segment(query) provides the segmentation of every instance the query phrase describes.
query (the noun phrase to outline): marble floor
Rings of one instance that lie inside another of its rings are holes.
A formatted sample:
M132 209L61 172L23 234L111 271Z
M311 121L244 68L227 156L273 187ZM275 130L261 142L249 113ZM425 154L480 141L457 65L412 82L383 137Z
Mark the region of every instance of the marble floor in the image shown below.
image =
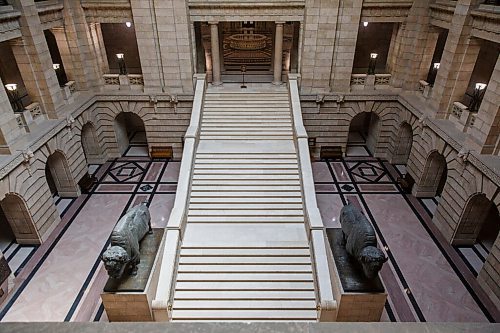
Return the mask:
M451 247L438 233L432 222L432 216L439 199L418 199L403 193L394 180L404 171L404 166L395 166L370 156L365 146L350 147L348 156L342 160L314 162L313 168L318 204L324 222L328 228L339 228L338 216L342 206L349 200L360 207L375 227L381 248L385 249L389 258L380 275L389 295L382 321L472 322L499 321L499 313L475 281L474 269L480 269L480 262L468 263L463 252L476 252ZM114 224L129 207L146 200L150 208L154 227L165 226L173 205L180 166L180 162L152 161L147 157L147 148L140 142L131 142L131 147L123 157L89 169L99 180L89 193L72 200L53 198L63 219L44 245L29 250L22 247L16 252L24 255L15 260L15 248L6 250L6 258L10 257L16 273L10 295L0 308L0 321L108 321L99 296L106 280L106 273L99 258L109 243L109 236ZM481 255L485 249L476 249Z

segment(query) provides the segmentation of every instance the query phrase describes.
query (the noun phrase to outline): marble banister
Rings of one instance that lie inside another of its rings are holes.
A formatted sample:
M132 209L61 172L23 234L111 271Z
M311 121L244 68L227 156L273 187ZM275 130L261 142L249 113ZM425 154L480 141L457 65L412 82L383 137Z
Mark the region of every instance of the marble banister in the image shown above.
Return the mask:
M196 81L194 98L190 123L185 135L184 146L177 189L173 208L167 224L164 238L165 244L158 260L159 277L157 283L156 292L151 305L154 321L168 321L170 317L170 311L176 263L178 256L178 250L181 242L183 230L185 225L189 200L195 154L197 144L199 140L199 129L201 118L201 114L206 85L205 74L199 74L195 75Z
M296 149L299 157L299 170L301 182L304 211L307 226L310 230L308 232L311 246L317 291L318 321L335 321L337 310L337 303L335 299L332 282L334 271L330 265L335 265L328 255L329 247L326 239L325 228L317 204L312 169L309 152L308 138L307 133L303 124L298 85L298 74L288 74L288 84L290 103L292 111Z

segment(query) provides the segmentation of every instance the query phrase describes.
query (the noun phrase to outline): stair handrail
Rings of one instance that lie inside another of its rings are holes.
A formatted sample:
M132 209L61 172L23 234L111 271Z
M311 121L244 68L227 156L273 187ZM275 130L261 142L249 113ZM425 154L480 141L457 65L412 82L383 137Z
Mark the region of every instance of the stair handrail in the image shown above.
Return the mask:
M299 165L302 193L304 200L304 214L309 230L312 247L313 265L315 273L315 279L317 290L318 321L335 321L337 313L337 304L332 283L335 270L331 265L335 265L330 254L324 225L317 204L311 163L310 159L307 133L303 123L298 86L298 82L299 75L290 73L288 76L288 89L294 127L294 133L296 141L296 146L299 159Z
M184 145L175 200L166 228L164 236L164 245L159 262L159 270L157 286L153 296L151 307L154 321L169 321L171 317L171 303L173 296L173 288L178 257L183 231L186 223L194 163L195 154L199 140L201 115L206 87L206 74L195 74L194 79L196 80L194 97L191 115L190 124L184 137Z

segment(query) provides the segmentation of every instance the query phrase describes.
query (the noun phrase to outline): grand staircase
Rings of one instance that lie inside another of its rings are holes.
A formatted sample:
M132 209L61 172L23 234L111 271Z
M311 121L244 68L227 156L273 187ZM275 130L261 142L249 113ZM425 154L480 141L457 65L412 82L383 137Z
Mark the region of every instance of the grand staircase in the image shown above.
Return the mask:
M297 154L294 142L292 118L287 88L270 86L248 91L209 86L205 95L201 120L200 139L196 150L187 218L178 259L171 312L171 321L258 321L262 320L317 321L316 294L311 261L311 251L306 232Z

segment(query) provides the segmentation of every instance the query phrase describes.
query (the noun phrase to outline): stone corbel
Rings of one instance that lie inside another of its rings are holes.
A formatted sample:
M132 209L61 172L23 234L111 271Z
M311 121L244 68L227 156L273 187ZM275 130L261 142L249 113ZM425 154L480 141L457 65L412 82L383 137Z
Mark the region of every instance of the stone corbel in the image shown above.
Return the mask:
M466 164L468 161L470 153L470 150L468 149L462 148L458 153L456 157L457 162L458 161L462 164Z
M170 99L169 100L170 104L174 107L174 112L175 114L177 110L177 106L179 102L178 99L177 95L173 94L174 95L170 95Z
M72 129L74 126L75 120L72 115L68 115L66 119L66 126L68 130L70 137L72 137Z
M157 108L158 100L156 95L150 95L149 98L149 103L152 104L153 104L155 114L157 112Z
M32 176L32 172L30 167L31 163L31 159L34 158L34 153L29 149L26 150L22 152L23 162L22 162L25 167L27 170L30 176Z
M326 95L322 94L317 94L315 102L317 106L317 113L320 113L320 109L321 107L325 102Z
M337 112L340 112L341 105L345 100L345 95L340 94L338 95L337 95L335 100L337 103Z

